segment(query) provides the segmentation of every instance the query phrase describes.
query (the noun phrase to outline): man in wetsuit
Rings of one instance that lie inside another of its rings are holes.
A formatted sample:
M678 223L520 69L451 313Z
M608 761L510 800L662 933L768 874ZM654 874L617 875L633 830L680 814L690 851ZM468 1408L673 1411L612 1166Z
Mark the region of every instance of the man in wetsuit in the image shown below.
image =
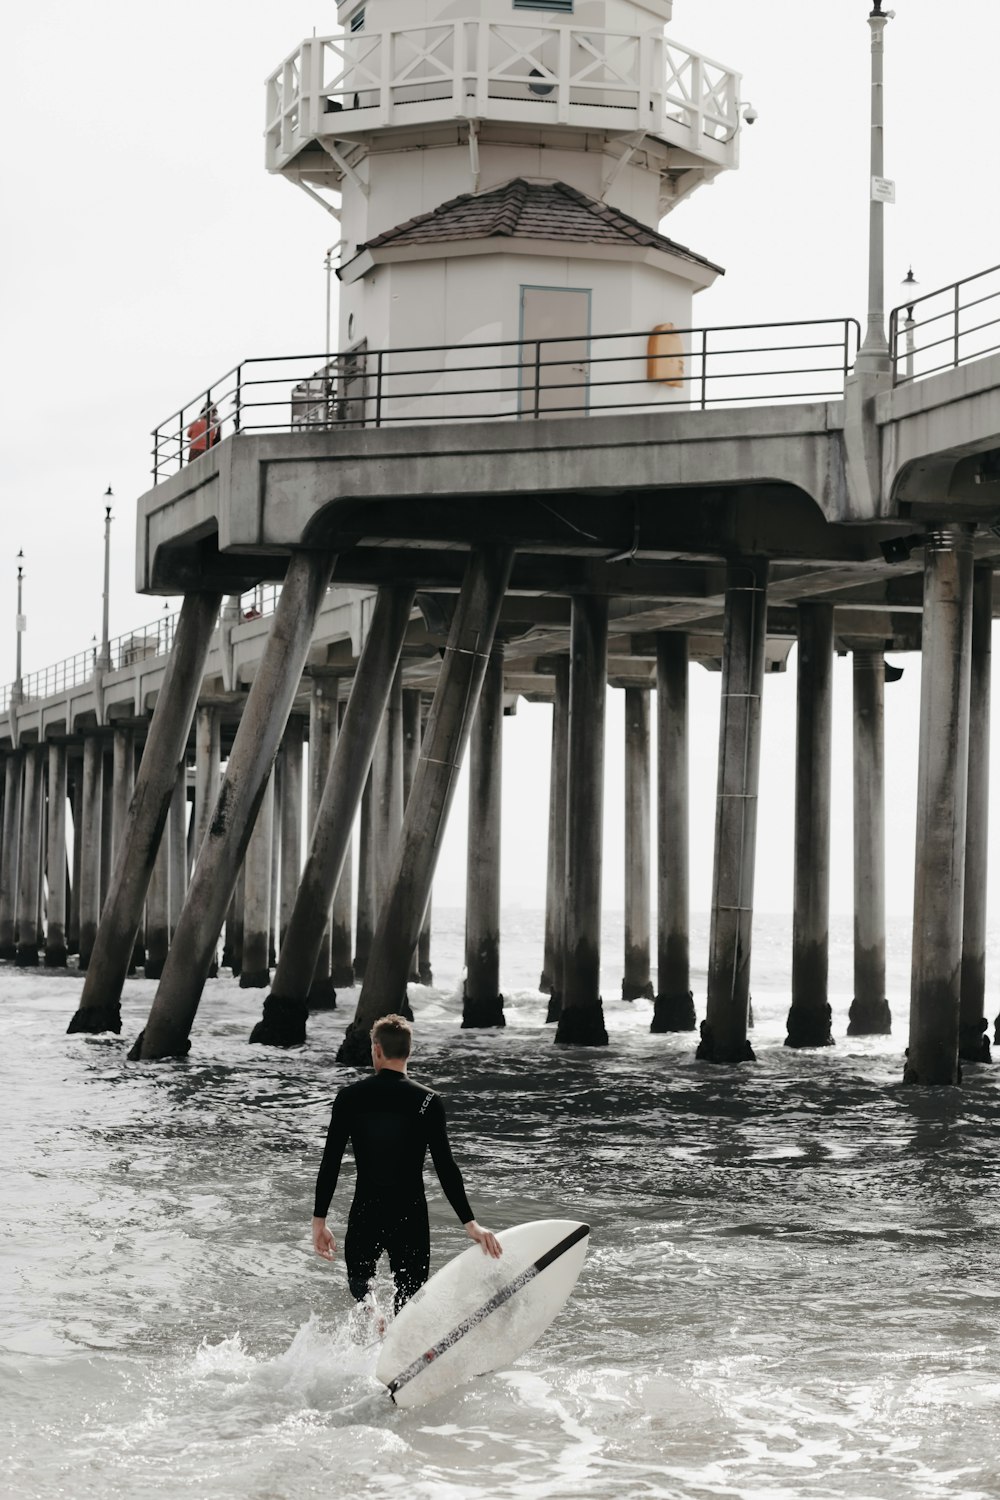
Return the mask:
M387 1253L396 1288L395 1303L397 1311L428 1278L430 1257L429 1230L422 1169L428 1147L442 1188L470 1238L496 1258L503 1252L495 1235L477 1224L465 1193L462 1177L449 1148L443 1103L437 1094L406 1076L413 1029L404 1018L392 1014L377 1021L371 1032L374 1074L337 1092L316 1185L312 1227L314 1248L319 1255L332 1261L337 1246L326 1220L347 1141L351 1142L357 1170L355 1193L348 1220L344 1249L350 1292L360 1303L366 1300L380 1254Z

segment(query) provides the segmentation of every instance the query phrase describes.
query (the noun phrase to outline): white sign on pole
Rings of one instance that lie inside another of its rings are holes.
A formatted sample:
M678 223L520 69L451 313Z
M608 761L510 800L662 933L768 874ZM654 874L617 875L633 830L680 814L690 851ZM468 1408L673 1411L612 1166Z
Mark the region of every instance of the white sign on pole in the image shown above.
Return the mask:
M16 631L19 633L25 632L27 623L25 614L18 614L16 617Z
M895 203L895 184L894 180L882 177L873 176L871 182L871 201L893 204Z

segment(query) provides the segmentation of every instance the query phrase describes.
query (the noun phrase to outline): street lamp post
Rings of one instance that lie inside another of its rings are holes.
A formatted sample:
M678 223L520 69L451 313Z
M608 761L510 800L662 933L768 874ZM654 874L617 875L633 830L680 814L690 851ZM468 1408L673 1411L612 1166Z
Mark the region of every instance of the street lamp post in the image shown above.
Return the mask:
M882 11L882 0L873 0L873 8L868 18L871 37L871 127L869 205L868 311L866 336L857 357L856 370L871 373L883 373L891 371L891 359L885 332L884 301L884 233L883 214L886 197L884 189L884 132L883 63L885 26L895 13Z
M907 315L904 323L906 364L905 368L907 381L912 380L914 375L914 339L915 321L913 315L914 300L911 295L913 291L919 284L916 280L911 265L902 283L904 291L910 299L906 304Z
M14 701L18 706L22 701L23 696L22 683L22 639L26 626L26 621L22 608L23 598L22 594L23 586L23 549L18 552L16 632L16 672L14 690Z
M108 671L111 667L109 633L110 548L110 532L112 517L112 507L110 501L114 499L110 484L105 494L106 505L105 510L104 543L104 580L102 604L102 625L101 648L95 664L101 671Z

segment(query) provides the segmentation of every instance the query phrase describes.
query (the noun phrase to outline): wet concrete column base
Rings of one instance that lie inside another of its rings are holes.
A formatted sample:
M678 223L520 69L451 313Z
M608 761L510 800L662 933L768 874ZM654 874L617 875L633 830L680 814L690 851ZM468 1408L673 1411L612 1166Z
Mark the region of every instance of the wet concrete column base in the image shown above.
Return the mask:
M570 700L567 793L567 867L562 1002L555 1039L558 1044L593 1046L608 1045L600 989L601 938L601 896L605 721L608 627L608 600L583 594L572 599L570 641Z
M687 635L679 632L659 632L656 638L657 666L657 991L650 1028L653 1033L694 1030L698 1021L690 985L688 695L689 647Z
M798 606L796 769L795 786L795 838L791 1004L787 1018L786 1047L833 1046L832 1013L828 998L830 831L832 746L833 606L809 603Z
M768 571L767 559L749 558L728 562L726 576L716 826L706 1014L696 1055L700 1059L726 1065L754 1059L747 1035L748 1025L753 896Z
M924 545L924 581L910 1025L904 1083L951 1086L959 1082L959 1041L969 743L972 601L972 529L956 525L931 531Z

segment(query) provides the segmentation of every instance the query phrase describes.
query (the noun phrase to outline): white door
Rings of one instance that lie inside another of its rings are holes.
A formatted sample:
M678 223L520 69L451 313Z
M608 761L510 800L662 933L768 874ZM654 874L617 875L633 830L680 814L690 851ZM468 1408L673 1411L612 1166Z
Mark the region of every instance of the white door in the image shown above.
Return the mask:
M577 415L587 410L589 367L590 290L535 286L521 286L521 413L524 417Z

